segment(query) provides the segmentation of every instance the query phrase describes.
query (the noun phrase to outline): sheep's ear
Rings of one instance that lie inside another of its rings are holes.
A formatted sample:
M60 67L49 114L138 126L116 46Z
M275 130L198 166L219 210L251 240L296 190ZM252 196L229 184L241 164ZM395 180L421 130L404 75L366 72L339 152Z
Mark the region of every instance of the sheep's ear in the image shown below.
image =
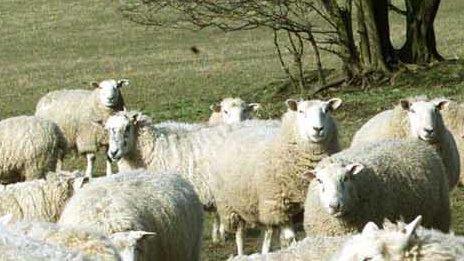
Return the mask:
M121 79L117 81L117 88L125 87L129 86L130 82L128 79Z
M315 178L316 177L315 172L314 170L309 170L301 174L301 178L305 180L308 180L309 181Z
M405 110L409 111L410 110L411 102L409 100L405 99L401 99L400 102L401 107Z
M142 113L139 112L135 113L133 116L132 114L131 121L132 121L134 125L136 125L140 124L141 120L142 122L143 117Z
M0 225L5 226L9 224L12 220L13 219L13 215L10 213L5 215L1 217L0 218Z
M131 231L129 237L135 240L144 239L142 238L155 236L158 235L154 232L144 231Z
M249 103L248 105L248 109L251 111L256 111L260 109L261 107L262 106L258 103Z
M346 166L348 176L351 177L358 174L359 173L364 169L364 165L363 165L359 163L353 163Z
M442 110L447 108L449 106L450 100L444 99L439 99L434 101L435 106L438 110Z
M73 186L74 190L77 190L82 188L85 184L89 183L89 177L77 177L79 178L75 178L73 182Z
M219 113L221 110L221 105L216 103L217 104L212 104L210 107L210 109L211 111Z
M368 222L364 227L362 231L362 234L365 235L371 235L380 230L378 226L373 222Z
M100 87L98 82L91 82L90 85L94 88L99 88Z
M406 226L403 231L408 237L409 238L414 234L416 230L420 225L422 220L422 216L420 215L413 220L413 221L407 225Z
M297 111L298 103L298 101L294 99L287 99L285 103L286 103L288 109L292 110L293 111Z
M333 111L337 109L341 106L342 102L342 100L338 98L333 98L327 101L327 105L326 110L329 111Z
M142 253L139 252L146 247L153 244L157 237L157 234L153 232L141 231L129 231L125 232L117 232L109 236L110 241L113 243L116 248L121 254L121 255L125 257L124 260L138 260L138 256Z

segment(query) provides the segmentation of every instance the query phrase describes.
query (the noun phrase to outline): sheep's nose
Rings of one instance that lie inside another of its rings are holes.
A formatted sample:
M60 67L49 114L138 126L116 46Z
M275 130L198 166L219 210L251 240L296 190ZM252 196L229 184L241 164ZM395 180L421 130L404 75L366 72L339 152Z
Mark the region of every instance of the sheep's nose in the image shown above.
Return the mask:
M319 133L325 128L322 126L320 127L313 127L314 130L318 133Z
M336 202L338 203L333 203L329 204L329 207L336 211L338 211L340 208L340 203Z
M424 128L424 130L427 134L431 135L429 134L433 134L434 130L431 128Z
M118 153L118 150L113 150L115 151L110 151L110 155L113 159Z

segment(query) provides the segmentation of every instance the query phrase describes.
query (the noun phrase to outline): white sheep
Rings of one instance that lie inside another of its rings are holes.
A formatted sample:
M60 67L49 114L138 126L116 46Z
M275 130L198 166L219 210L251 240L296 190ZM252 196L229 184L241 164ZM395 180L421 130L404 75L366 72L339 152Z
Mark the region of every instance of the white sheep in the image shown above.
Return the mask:
M237 123L246 120L252 119L252 113L256 111L261 107L259 103L247 103L239 98L224 98L218 105L217 103L210 106L212 113L209 119L208 124L212 126L217 125L222 123L229 124Z
M459 154L456 143L452 135L446 127L443 121L440 111L447 107L449 103L447 99L434 100L430 101L427 97L417 97L413 98L401 100L399 105L393 109L382 112L372 118L358 130L353 139L351 146L356 146L360 144L387 139L418 139L434 145L443 160L448 176L449 185L450 189L455 187L459 181L460 169L460 163Z
M20 116L5 119L0 122L0 183L6 184L21 181L43 178L48 171L55 171L57 167L57 163L61 161L65 154L67 149L67 145L62 133L56 124L50 121L31 116Z
M446 232L450 226L450 208L447 178L443 163L433 147L423 142L412 140L385 140L379 142L357 146L343 151L321 161L314 171L310 171L305 174L313 179L309 186L307 197L305 204L304 227L307 235L325 235L330 236L351 233L361 230L367 222L372 221L380 225L385 218L396 221L403 217L407 222L413 219L418 215L424 215L424 226L439 229Z
M63 258L57 259L47 256L47 259L62 260L68 260L68 258L77 256L82 260L121 260L125 261L138 260L151 260L145 257L143 250L149 239L155 233L148 233L141 231L136 231L122 232L113 234L108 237L92 232L85 228L81 227L67 227L45 222L29 222L22 221L14 223L8 222L0 226L0 230L5 237L4 245L0 245L0 251L4 247L15 254L20 256L30 252L24 249L24 245L32 242L40 248L35 250L39 255L47 252L56 253L65 252L66 254ZM4 260L5 255L11 256L2 252L0 255L0 259ZM31 255L31 259L35 259Z
M69 199L88 179L78 172L72 173L60 172L58 173L48 173L45 179L41 179L29 181L6 185L0 185L0 215L11 214L14 220L42 221L55 222L57 221L65 205Z
M237 256L228 260L241 261L282 261L286 260L291 261L303 261L328 260L342 247L344 243L350 239L350 237L345 235L345 236L330 237L318 236L310 236L294 244L287 248L274 252L263 254L258 253L247 256Z
M54 121L61 129L67 141L69 148L74 150L80 154L86 154L87 162L86 175L91 178L94 171L95 154L99 148L106 145L105 136L105 132L95 123L107 121L105 120L115 112L124 110L124 101L120 89L124 86L129 85L129 81L125 79L120 80L105 80L99 83L93 83L94 91L77 89L73 90L64 90L54 91L47 94L40 99L36 107L36 111L35 115L47 119ZM111 174L111 163L107 161L106 175Z
M438 231L426 229L419 226L423 217L419 216L407 225L401 222L397 226L387 222L381 230L375 223L371 222L366 224L361 234L355 235L344 245L342 249L333 259L339 261L366 260L427 260L431 261L444 260L464 260L464 237L456 236L452 234L445 234Z
M54 260L79 261L83 260L83 256L79 253L48 244L28 238L24 236L12 233L0 226L0 260L8 261L25 260Z
M246 227L260 226L267 228L262 248L263 253L269 252L272 235L276 228L282 228L281 235L281 242L283 246L296 238L291 225L292 216L302 212L306 193L307 183L300 178L301 173L314 167L321 159L339 151L338 136L336 124L330 113L341 105L341 99L331 99L323 102L319 100L305 101L287 100L288 111L283 115L281 127L262 126L251 131L244 129L233 132L218 150L211 155L221 155L215 161L212 177L212 187L218 211L227 231L235 231L238 256L243 254L243 234Z
M215 211L215 205L209 183L210 177L210 167L214 162L214 156L220 157L222 155L211 155L211 151L222 145L226 137L235 130L244 128L251 131L257 126L279 126L280 122L271 120L249 120L231 125L222 125L211 127L195 124L170 122L153 125L151 119L137 112L119 112L108 119L104 127L108 130L109 140L108 158L118 161L119 170L123 171L144 168L154 171L160 171L172 169L178 169L184 177L192 183L206 210ZM213 242L223 238L223 233L219 233L220 227L217 215L212 234Z
M202 206L192 186L179 175L172 173L151 173L147 171L133 171L96 179L86 186L70 200L62 214L58 224L62 226L72 226L77 224L92 231L108 236L117 232L142 231L154 234L143 250L148 260L199 260L202 236L203 216Z
M464 132L464 104L451 101L448 106L441 111L442 116L444 122L446 126L452 134L456 142L459 153L461 170L460 177L460 183L464 185L464 138L463 140ZM441 98L437 98L433 101L438 102L447 99Z

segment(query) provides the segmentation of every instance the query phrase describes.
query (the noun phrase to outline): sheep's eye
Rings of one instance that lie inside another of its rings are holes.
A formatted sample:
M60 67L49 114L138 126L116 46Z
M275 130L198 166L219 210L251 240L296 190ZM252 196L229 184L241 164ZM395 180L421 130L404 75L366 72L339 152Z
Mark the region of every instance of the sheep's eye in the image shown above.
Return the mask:
M304 113L303 110L299 110L299 113L303 114Z
M373 260L372 259L372 257L366 257L362 260L365 261Z
M320 184L322 184L322 181L320 179L316 179L316 181Z
M224 113L226 114L230 113L229 112L225 110Z
M415 113L415 110L414 109L410 109L411 114L412 113Z

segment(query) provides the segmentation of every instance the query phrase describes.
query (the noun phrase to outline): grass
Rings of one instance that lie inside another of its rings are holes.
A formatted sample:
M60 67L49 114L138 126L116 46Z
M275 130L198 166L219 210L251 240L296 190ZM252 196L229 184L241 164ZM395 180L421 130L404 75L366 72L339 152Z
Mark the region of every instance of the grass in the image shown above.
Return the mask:
M298 97L299 94L287 92L276 94L279 82L284 76L276 59L270 32L264 29L234 33L225 33L213 30L199 32L162 30L157 31L127 22L118 15L115 2L96 0L73 1L69 0L5 0L0 2L0 114L2 118L23 114L32 114L38 99L48 91L64 88L88 88L89 82L109 78L130 78L132 85L123 91L129 108L142 110L159 122L168 119L193 122L207 120L210 104L225 96L234 95L250 101L258 101L265 105L260 117L277 117L284 109L282 101L289 97ZM437 65L417 73L400 75L394 85L387 84L363 91L351 88L327 91L317 97L322 98L337 96L344 100L343 108L335 114L341 125L342 144L347 145L354 132L371 116L395 103L399 98L411 95L426 94L433 96L447 96L460 101L464 101L464 62L449 62ZM464 7L464 1L444 0L440 9L436 23L438 47L446 58L464 57L464 34L461 29L464 19L461 14ZM206 223L203 257L206 261L226 258L234 252L234 240L228 240L225 246L213 246L208 235L210 222ZM464 234L464 189L459 189L453 193L453 229L460 234ZM403 26L400 17L392 15L392 39L397 46L401 45ZM251 231L246 241L246 253L258 250L259 231ZM84 168L84 159L73 156L66 161L68 168ZM324 56L325 66L335 69L337 61L332 57ZM194 45L201 51L197 56L189 49ZM98 172L103 172L103 162L99 160Z

